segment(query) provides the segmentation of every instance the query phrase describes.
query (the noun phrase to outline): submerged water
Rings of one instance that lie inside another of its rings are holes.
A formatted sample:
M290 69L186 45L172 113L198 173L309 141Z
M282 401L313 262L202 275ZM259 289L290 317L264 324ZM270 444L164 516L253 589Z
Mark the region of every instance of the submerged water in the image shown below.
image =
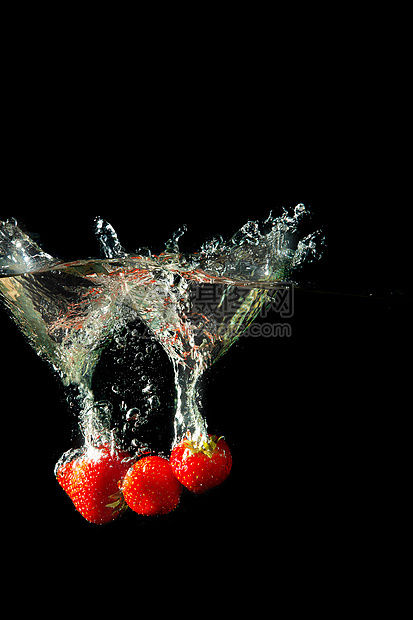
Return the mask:
M99 358L110 339L122 339L124 333L138 323L163 347L173 365L176 393L173 444L189 433L195 442L207 434L207 424L200 412L202 396L200 389L204 372L223 355L250 325L270 296L290 278L292 271L306 260L317 256L318 230L300 239L297 229L307 210L299 204L292 213L283 212L278 218L270 215L264 223L249 221L227 242L220 237L206 241L194 255L180 252L179 242L186 229L180 229L165 245L165 252L155 256L148 251L139 255L130 254L122 246L112 226L100 218L95 219L95 231L101 246L103 258L64 263L47 254L13 221L0 222L0 292L10 313L37 353L51 363L66 386L77 385L80 410L79 424L86 443L91 445L114 436L109 403L96 402L92 382ZM156 392L150 382L140 388L151 404L148 410L156 408ZM125 407L125 421L139 420L140 412L135 406ZM140 358L141 376L152 355L150 347Z

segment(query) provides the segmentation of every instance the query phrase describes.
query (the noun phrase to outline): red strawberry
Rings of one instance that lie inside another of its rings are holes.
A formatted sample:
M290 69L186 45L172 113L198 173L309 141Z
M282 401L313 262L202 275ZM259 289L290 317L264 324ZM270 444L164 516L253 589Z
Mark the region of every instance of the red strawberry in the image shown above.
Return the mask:
M71 499L75 507L85 519L92 523L101 524L112 521L127 508L119 488L119 483L131 464L131 457L126 453L113 450L106 444L97 448L90 447L79 450L71 450L64 454L57 464L55 471L58 482Z
M172 470L180 482L191 491L197 494L202 493L222 483L228 476L230 472L232 463L232 458L230 450L227 444L222 437L219 438L214 435L208 435L208 440L204 440L203 444L199 448L190 440L186 438L173 448L170 459Z
M154 515L165 514L175 509L179 502L182 488L172 471L169 461L167 459L157 456L147 456L137 461L129 470L123 479L122 488L123 495L130 508L136 512L143 515Z

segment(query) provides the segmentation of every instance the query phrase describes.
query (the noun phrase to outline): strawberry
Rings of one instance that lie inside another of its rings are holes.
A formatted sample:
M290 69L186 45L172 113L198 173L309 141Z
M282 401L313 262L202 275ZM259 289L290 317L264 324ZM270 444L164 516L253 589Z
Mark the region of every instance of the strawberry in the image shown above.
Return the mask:
M168 460L158 456L148 456L140 459L131 467L123 479L122 488L122 492L125 499L130 508L141 515L156 515L165 514L175 509L179 502L182 488L180 483L174 475Z
M123 512L127 507L118 485L131 464L131 457L126 452L122 452L111 449L109 445L105 444L96 448L91 447L68 451L64 454L56 465L55 472L58 482L71 499L75 507L85 519L92 523L99 524L110 522Z
M192 492L199 494L204 492L222 483L228 476L230 472L232 463L232 458L230 450L227 444L222 437L218 437L214 435L208 435L208 439L204 439L202 445L198 446L188 438L185 438L173 448L170 459L172 470L179 481Z

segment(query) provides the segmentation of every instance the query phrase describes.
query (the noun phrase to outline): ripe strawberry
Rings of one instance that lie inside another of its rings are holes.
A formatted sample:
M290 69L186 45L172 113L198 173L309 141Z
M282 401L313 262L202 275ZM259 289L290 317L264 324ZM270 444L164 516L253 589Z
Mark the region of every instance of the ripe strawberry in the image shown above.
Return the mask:
M228 476L230 472L232 464L232 458L230 450L227 444L222 437L219 438L214 435L208 435L208 440L204 440L203 444L199 448L190 440L186 438L173 448L170 459L172 470L180 482L191 491L197 494L202 493L222 483Z
M123 495L130 508L136 512L143 515L154 515L165 514L175 509L179 502L182 489L181 485L173 474L169 461L167 459L157 456L148 456L140 459L131 467L123 479L122 488Z
M131 464L131 457L127 453L109 449L111 448L106 444L97 448L90 447L79 450L70 450L64 454L56 465L55 472L58 482L71 499L75 507L85 519L92 523L101 524L112 521L127 508L118 485Z

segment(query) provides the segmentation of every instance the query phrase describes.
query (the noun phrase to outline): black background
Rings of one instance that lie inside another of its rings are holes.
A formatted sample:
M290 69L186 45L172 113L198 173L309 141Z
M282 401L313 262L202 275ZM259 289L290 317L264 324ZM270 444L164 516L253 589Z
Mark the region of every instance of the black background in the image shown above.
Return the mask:
M234 455L231 476L222 486L198 498L184 492L179 508L169 515L145 520L130 511L108 526L91 526L76 512L53 476L54 463L71 445L74 420L67 411L63 390L47 365L38 358L2 309L0 316L2 351L2 405L9 459L8 482L13 510L9 518L9 530L34 559L53 546L56 561L80 560L86 553L144 564L171 563L176 556L220 558L218 571L227 572L226 554L241 554L248 565L266 554L282 568L282 574L311 573L317 565L321 575L338 562L380 560L389 542L383 542L381 531L400 508L399 484L407 413L403 397L406 381L405 367L407 316L407 251L403 227L394 223L403 218L381 201L360 191L345 192L343 179L323 184L321 177L290 178L288 183L267 163L260 164L252 157L228 161L221 155L219 164L185 158L172 166L130 165L127 169L115 159L88 166L88 160L52 163L51 159L20 181L13 177L15 193L1 219L14 215L29 231L39 233L41 246L52 254L69 259L98 255L99 249L91 228L96 214L111 221L123 246L131 251L143 245L162 252L165 240L184 223L189 229L179 243L184 251L195 251L201 242L217 233L227 238L249 219L261 219L302 202L313 211L312 229L322 225L326 240L323 257L296 274L297 280L325 292L296 291L291 338L243 338L209 372L205 395L205 411L211 431L225 435ZM265 319L281 322L276 314Z
M340 11L320 21L314 7L301 19L277 12L274 17L232 11L226 20L221 11L197 18L186 10L181 28L157 9L156 17L131 19L95 11L89 20L84 10L42 14L36 5L34 14L19 8L16 20L7 21L3 74L2 156L0 220L14 215L39 237L46 250L67 259L97 254L91 223L97 214L109 219L127 250L146 244L156 249L184 222L190 227L181 244L188 249L214 234L229 236L245 222L302 202L315 212L315 225L324 224L327 243L323 259L298 276L326 291L372 293L385 299L297 292L291 339L243 339L211 370L205 396L210 428L226 435L235 460L228 482L204 497L183 496L178 510L162 519L144 520L130 513L106 527L91 526L78 515L52 475L55 462L70 445L73 425L60 386L0 307L2 447L2 527L7 578L15 579L12 603L56 601L56 612L72 603L80 610L87 597L98 614L112 603L118 615L130 601L139 613L147 600L157 612L161 602L178 613L216 612L222 600L235 614L247 597L257 613L287 608L323 609L330 597L334 611L361 601L368 609L387 594L392 611L405 585L406 503L410 482L409 357L407 289L410 284L411 192L400 189L411 176L406 151L407 86L400 18ZM175 577L175 590L169 598L160 586ZM23 586L36 582L36 597L29 599ZM134 588L124 587L128 575ZM100 583L90 587L96 573Z

